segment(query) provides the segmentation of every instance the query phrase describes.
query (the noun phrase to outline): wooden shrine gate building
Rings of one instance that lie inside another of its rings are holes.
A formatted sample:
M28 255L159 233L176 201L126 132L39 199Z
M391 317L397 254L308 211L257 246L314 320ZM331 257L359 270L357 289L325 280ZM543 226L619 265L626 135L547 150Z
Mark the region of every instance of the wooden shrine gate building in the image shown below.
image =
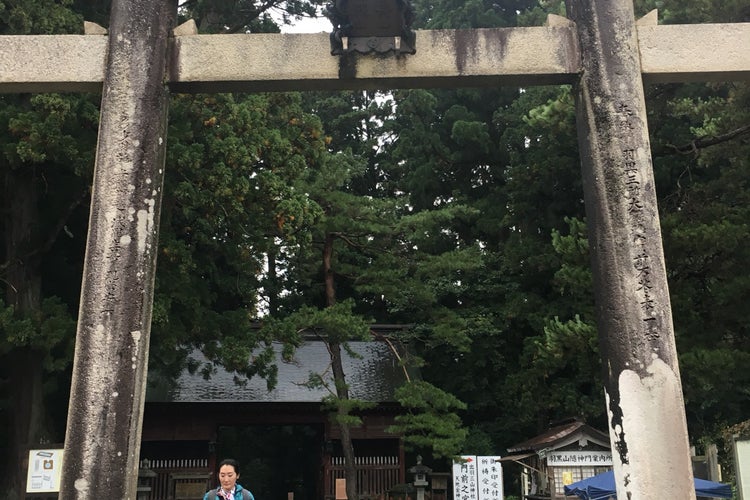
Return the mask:
M338 427L331 423L321 403L325 390L305 387L310 373L324 373L330 363L330 356L324 343L310 336L296 351L293 360L282 362L280 354L281 345L277 345L278 384L269 392L265 380L256 377L235 381L235 374L220 369L207 380L198 372L192 374L186 370L175 380L150 380L145 409L141 453L141 489L150 488L149 500L192 499L201 497L208 488L218 483L214 474L220 459L230 456L240 461L246 486L259 498L287 498L291 492L295 500L335 499L335 479L344 477L343 460ZM405 480L404 450L401 436L386 431L402 410L394 398L394 391L407 377L388 344L381 341L355 341L349 345L361 358L355 358L343 353L344 368L353 398L378 404L374 408L361 412L363 426L352 429L358 474L358 491L362 498L377 498ZM190 356L200 364L206 361L198 350ZM387 327L375 326L381 334Z

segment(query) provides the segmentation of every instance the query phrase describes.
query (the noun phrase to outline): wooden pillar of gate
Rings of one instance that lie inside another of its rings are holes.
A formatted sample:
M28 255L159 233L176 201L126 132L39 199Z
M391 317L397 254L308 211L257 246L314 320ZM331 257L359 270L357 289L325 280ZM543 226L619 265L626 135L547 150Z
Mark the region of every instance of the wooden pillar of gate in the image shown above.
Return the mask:
M597 321L603 365L609 425L618 498L633 500L661 498L695 499L686 422L665 268L646 116L639 50L632 0L567 0L569 15L576 22L582 66L577 88L577 120L596 301Z
M168 38L176 16L176 0L115 0L112 7L89 225L65 443L65 453L59 498L64 500L105 498L135 499L137 494L138 464L146 382L150 327L165 153L168 95L165 85Z

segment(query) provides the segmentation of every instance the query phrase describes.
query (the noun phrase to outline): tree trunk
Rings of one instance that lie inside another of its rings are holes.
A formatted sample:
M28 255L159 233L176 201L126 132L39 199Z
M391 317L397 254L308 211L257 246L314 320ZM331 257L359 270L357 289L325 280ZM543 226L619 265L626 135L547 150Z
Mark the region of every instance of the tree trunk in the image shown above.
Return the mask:
M354 450L351 436L350 425L345 422L348 415L347 410L340 404L337 413L341 439L342 449L344 456L345 466L346 491L348 500L357 500L357 477L354 459ZM332 367L338 400L349 400L348 390L345 380L345 376L342 365L341 348L340 344L336 343L330 343L329 347L331 355Z
M332 261L334 242L335 238L333 234L327 233L326 235L323 252L323 268L325 288L325 293L326 307L332 307L336 302L336 295L333 270L332 269Z
M268 314L272 317L277 314L279 306L279 296L278 275L276 268L277 262L277 255L278 251L274 244L270 245L267 253L268 269L268 275L265 286L268 299Z
M347 422L348 411L343 405L339 405L337 411L337 423L340 429L341 442L345 466L346 492L348 500L358 500L357 491L357 477L354 459L354 450L351 437L350 426ZM325 288L326 306L331 307L335 304L336 300L332 263L333 250L335 238L333 234L327 232L323 252L323 260ZM343 368L340 343L328 341L337 399L345 401L349 399L348 389Z
M5 261L8 265L3 281L6 289L4 294L7 305L13 306L17 318L32 315L39 311L41 302L41 277L38 257L26 257L37 245L37 236L34 230L38 225L39 218L34 173L26 169L10 170L5 178L3 199L5 203L3 209L6 216L4 221ZM5 469L11 473L3 479L2 490L9 499L20 498L25 490L26 466L29 447L38 444L47 431L44 426L46 421L42 379L44 354L26 346L20 346L9 353L3 365L12 407L8 413L9 445L3 458L7 463Z

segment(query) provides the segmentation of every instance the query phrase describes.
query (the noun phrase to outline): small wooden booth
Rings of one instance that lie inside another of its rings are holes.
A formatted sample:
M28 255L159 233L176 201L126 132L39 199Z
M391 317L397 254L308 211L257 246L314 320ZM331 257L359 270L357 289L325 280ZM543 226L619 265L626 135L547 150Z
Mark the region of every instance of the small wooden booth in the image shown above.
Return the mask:
M591 427L578 419L570 419L555 424L547 431L535 437L508 448L508 455L500 460L508 465L517 464L520 468L522 498L530 500L554 500L566 498L564 492L564 486L593 476L612 469L612 453L608 435Z
M218 462L229 457L239 460L241 465L240 483L251 490L257 498L293 498L297 500L335 499L336 479L344 478L344 462L340 447L340 432L338 426L331 423L321 401L326 392L305 386L310 374L329 372L330 358L325 343L309 338L297 351L292 361L283 362L277 345L278 371L276 387L269 391L265 380L257 378L246 379L219 369L207 379L200 374L184 370L175 381L150 381L145 409L141 453L141 472L143 497L149 500L200 499L208 488L216 485L215 472ZM357 356L344 355L344 369L352 398L377 403L373 408L359 413L363 424L351 431L355 449L358 486L362 498L378 498L393 486L405 482L404 448L401 436L386 432L402 409L395 401L394 390L407 378L390 345L380 341L349 342ZM190 356L200 363L206 361L198 351Z

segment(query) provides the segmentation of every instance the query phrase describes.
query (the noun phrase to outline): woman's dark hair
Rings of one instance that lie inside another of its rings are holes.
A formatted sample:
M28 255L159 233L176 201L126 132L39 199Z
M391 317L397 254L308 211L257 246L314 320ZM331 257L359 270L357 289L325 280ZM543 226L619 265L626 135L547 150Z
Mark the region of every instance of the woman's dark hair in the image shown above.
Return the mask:
M234 468L236 474L239 476L240 472L240 466L238 461L233 459L223 459L219 464L217 470L226 465L231 466Z

